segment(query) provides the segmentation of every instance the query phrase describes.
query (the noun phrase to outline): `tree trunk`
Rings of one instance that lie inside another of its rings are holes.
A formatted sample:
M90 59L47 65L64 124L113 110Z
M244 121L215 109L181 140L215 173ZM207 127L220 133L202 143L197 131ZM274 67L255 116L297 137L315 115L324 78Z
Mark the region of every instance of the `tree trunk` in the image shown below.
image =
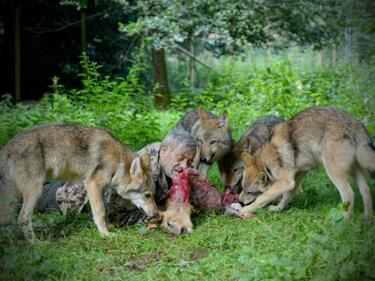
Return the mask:
M81 29L81 52L85 52L86 54L87 48L87 31L86 20L86 16L85 9L82 9L81 12L81 19L80 23Z
M14 2L13 0L14 16L14 51L15 73L14 71L15 79L14 81L15 85L14 89L15 91L15 101L16 103L20 101L21 99L21 57L20 30L20 5L19 1L15 0Z
M335 43L332 47L332 67L336 67L337 65L337 46Z
M345 28L344 35L345 33L345 58L347 62L351 62L352 60L353 55L352 52L352 28Z
M189 69L190 85L193 92L197 85L196 72L195 62L193 58L191 57L189 57ZM195 41L193 37L191 37L190 42L190 53L192 53L194 57L196 56L195 51Z
M323 48L319 50L319 66L323 68L325 64L324 57L325 53L325 49Z
M158 84L155 94L155 104L159 107L165 108L169 105L170 101L170 93L168 83L167 69L164 49L157 50L153 48L152 53L152 60L153 70L154 82Z

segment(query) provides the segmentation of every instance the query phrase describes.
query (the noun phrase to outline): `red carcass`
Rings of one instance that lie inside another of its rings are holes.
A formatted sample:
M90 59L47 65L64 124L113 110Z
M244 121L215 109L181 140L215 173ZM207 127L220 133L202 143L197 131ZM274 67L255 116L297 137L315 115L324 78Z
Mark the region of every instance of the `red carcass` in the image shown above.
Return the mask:
M206 211L225 212L231 214L237 215L237 211L231 207L231 203L238 203L238 195L233 192L230 188L226 188L222 194L215 188L201 172L193 168L187 168L177 177L172 181L172 186L168 192L168 197L172 200L177 200L185 203L189 201L194 208L201 211Z

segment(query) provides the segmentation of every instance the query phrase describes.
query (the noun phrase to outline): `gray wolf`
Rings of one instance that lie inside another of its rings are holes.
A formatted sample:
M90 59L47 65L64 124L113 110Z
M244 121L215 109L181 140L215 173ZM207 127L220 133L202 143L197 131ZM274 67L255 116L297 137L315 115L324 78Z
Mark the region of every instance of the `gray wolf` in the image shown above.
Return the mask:
M262 118L251 124L248 130L238 141L234 143L230 152L225 155L219 163L219 169L223 179L224 186L231 189L236 193L239 192L242 179L242 175L244 170L244 164L241 156L242 152L247 151L252 155L265 143L268 141L272 134L273 128L284 121L282 118L271 115Z
M213 163L219 160L231 150L232 144L232 139L226 111L224 111L217 117L211 113L202 109L198 109L190 112L183 116L177 124L176 126L182 126L186 131L190 132L197 144L198 148L196 159L194 163L206 176L210 167Z
M238 204L232 205L244 214L254 212L268 204L282 195L282 198L277 206L273 206L271 210L278 211L283 210L293 195L295 187L299 185L305 175L310 169L323 165L329 177L338 190L344 203L349 205L344 217L351 219L353 212L354 194L349 182L349 175L351 171L359 187L364 206L364 213L366 217L372 215L372 200L370 191L363 173L368 170L373 176L375 169L375 148L363 124L339 110L328 107L314 107L301 112L289 120L276 126L269 141L258 150L254 156L244 152L243 159L245 166L242 183L243 190L240 195L240 201L249 205L242 207Z
M36 241L31 219L32 212L42 192L43 184L47 179L60 179L66 181L80 181L84 183L92 210L94 221L100 233L104 235L109 235L105 219L105 210L102 196L103 188L106 184L113 186L121 197L128 199L145 211L147 215L152 216L157 213L157 207L154 200L155 188L151 173L150 162L150 157L146 154L138 157L106 130L90 128L76 125L68 125L56 124L38 126L27 130L17 135L4 146L0 152L0 225L8 224L15 211L16 204L7 204L10 196L19 199L21 194L23 201L18 221L24 228L27 239L31 242Z

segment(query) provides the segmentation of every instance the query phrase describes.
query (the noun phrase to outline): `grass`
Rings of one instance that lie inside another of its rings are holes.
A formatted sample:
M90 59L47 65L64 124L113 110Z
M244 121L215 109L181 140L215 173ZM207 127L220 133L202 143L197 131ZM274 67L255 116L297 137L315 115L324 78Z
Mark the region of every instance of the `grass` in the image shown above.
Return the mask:
M159 230L149 231L143 224L124 228L111 227L114 237L104 238L99 235L89 213L61 215L57 214L37 215L35 220L36 230L41 242L32 246L22 239L14 238L4 230L1 234L1 280L239 280L373 280L375 276L375 246L373 242L375 234L375 218L364 219L361 200L357 193L355 215L352 221L343 220L338 193L326 177L322 171L312 173L304 183L304 192L296 197L288 210L280 213L272 213L262 209L253 220L243 220L225 215L205 214L197 214L193 216L194 230L191 235L180 237L171 236Z

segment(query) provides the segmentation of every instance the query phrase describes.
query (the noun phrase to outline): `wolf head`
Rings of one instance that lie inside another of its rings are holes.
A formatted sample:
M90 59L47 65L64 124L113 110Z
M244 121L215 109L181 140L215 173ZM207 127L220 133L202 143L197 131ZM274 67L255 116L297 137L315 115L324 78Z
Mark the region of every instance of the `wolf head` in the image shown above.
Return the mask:
M118 180L117 181L116 190L119 195L124 198L129 200L139 208L141 208L149 217L154 216L158 213L158 209L154 199L155 191L156 191L154 182L153 182L150 163L150 158L148 154L144 154L137 157L132 161L129 172L120 168L120 175L117 175Z
M223 156L230 151L231 145L231 134L228 122L227 115L226 111L222 112L218 118L214 118L210 117L206 111L199 109L198 111L200 123L193 134L197 143L200 154L200 161L206 164L211 164L219 159Z
M242 153L246 151L251 151L251 140L247 137L243 138L234 144L232 150L227 154L224 157L220 164L220 168L222 172L223 176L223 182L225 183L225 187L229 187L234 190L239 190L241 185L242 177L243 179L244 163L242 157Z
M241 153L239 156L236 151L230 151L224 158L222 162L223 162L221 169L222 169L223 173L223 181L225 185L223 186L233 188L234 190L238 190L239 189L241 184L244 167L243 160L242 162Z
M188 203L184 203L176 200L167 199L166 204L166 210L162 214L162 218L161 227L167 232L172 234L177 235L187 234L192 232L193 226L191 219L192 206Z
M245 168L243 172L242 184L242 191L239 196L239 200L245 205L252 203L256 198L260 194L268 190L274 180L271 173L263 164L258 161L248 152L244 152L241 154L244 165Z

